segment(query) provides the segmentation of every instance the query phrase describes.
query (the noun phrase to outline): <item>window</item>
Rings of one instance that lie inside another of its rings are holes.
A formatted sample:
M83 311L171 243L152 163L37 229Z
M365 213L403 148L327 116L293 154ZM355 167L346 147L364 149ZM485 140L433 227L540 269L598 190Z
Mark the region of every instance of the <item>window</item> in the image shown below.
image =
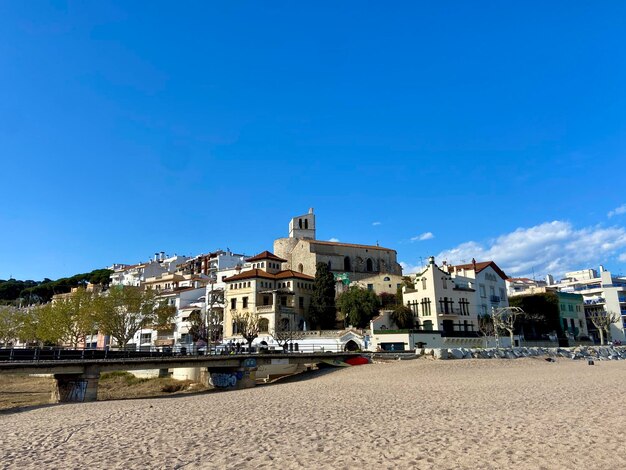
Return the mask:
M140 339L140 344L149 343L152 341L152 334L150 333L142 333Z
M566 309L565 304L561 303L560 305L560 309L561 311L565 311Z
M367 290L369 291L373 291L374 289L374 288L373 284L367 284Z
M422 278L422 288L425 289L427 288L427 280L426 278Z
M258 323L259 325L259 331L262 332L268 332L269 328L269 320L265 318L261 318Z
M492 286L490 286L490 295L491 297L495 297L495 288Z
M231 309L236 309L236 298L231 298Z
M573 305L569 304L568 306L568 310L569 312L573 312Z
M351 261L349 257L347 256L345 257L344 258L344 271L348 272L351 271Z
M484 315L482 316L487 315L487 306L486 304L482 304L481 307L481 314Z
M482 284L479 285L480 296L483 298L487 297L486 296L485 286ZM486 306L485 307L486 309Z
M266 305L270 305L270 297L266 295L264 296L263 297L263 305L268 306Z
M248 308L248 297L243 297L242 300L242 306L244 309Z
M304 298L300 296L299 299L299 308L304 308Z
M447 289L447 280L444 276L442 279L443 287L445 289Z
M366 271L368 272L372 272L373 270L373 263L370 257L366 261Z
M503 300L506 298L506 293L504 288L501 288L499 289L500 293L500 299Z

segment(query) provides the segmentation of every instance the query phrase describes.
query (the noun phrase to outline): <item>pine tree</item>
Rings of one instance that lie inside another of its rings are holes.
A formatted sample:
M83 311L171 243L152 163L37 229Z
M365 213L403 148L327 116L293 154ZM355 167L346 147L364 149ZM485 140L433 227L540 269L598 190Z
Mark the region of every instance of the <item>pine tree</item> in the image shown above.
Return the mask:
M321 329L332 329L335 327L336 317L335 294L335 282L333 274L330 272L326 263L318 263L316 267L316 273L314 283L314 287L309 310L309 318L314 327Z

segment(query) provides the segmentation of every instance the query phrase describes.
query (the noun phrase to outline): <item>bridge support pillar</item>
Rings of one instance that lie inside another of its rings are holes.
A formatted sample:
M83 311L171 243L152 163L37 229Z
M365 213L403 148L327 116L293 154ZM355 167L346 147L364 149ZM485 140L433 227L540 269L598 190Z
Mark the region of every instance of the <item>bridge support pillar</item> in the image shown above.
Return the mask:
M88 367L83 374L54 374L56 385L52 393L51 402L56 403L89 402L97 401L97 391L100 373L98 369L93 367Z
M215 368L209 367L207 371L208 385L212 386L218 389L231 390L245 389L254 387L256 384L256 360L254 365L235 367L225 367Z

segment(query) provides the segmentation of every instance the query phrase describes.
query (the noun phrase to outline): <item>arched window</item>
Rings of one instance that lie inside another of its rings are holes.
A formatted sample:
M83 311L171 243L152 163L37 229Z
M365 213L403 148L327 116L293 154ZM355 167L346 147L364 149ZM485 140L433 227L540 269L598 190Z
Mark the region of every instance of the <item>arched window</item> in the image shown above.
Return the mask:
M259 331L262 332L268 332L269 328L269 320L266 318L263 318L259 319Z
M303 273L303 265L301 262L298 266L298 271L301 273Z
M350 272L351 270L351 262L350 257L346 256L344 259L344 271L346 272Z
M331 270L331 261L329 260L327 264L329 270Z
M308 219L305 219L304 223L305 227L305 229L308 229Z
M366 271L370 272L373 271L373 263L371 259L372 258L368 258L366 262Z
M279 327L281 331L289 331L290 327L290 320L287 318L281 318L279 324L280 325Z

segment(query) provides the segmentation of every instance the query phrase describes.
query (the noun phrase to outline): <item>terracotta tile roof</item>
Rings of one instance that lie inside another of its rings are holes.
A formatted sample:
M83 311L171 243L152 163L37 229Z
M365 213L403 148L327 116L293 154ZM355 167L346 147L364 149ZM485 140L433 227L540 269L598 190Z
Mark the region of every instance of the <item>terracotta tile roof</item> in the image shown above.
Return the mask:
M276 274L272 274L260 269L252 269L224 279L224 282L229 282L247 279L261 278L266 279L283 279L296 278L306 280L313 280L314 277L301 273L290 270L281 271Z
M532 282L537 282L535 281L534 281L529 278L508 278L507 280L511 281L515 281Z
M499 268L495 262L491 261L487 261L483 262L480 262L451 266L449 268L451 272L453 270L458 272L463 269L470 270L476 269L475 270L477 274L488 267L491 266L496 272L503 280L507 280L508 276Z
M276 279L295 278L306 280L312 280L316 279L312 276L291 270L284 270L286 271L281 271L274 275Z
M246 262L251 262L264 260L268 259L281 262L286 262L287 260L281 258L270 252L266 250L266 251L263 252L251 258L246 259Z
M307 240L312 244L316 244L330 246L339 246L357 248L373 249L376 250L391 251L395 252L395 250L388 248L383 247L374 245L367 245L355 244L336 242L325 241L313 240Z
M273 279L275 278L273 274L268 273L261 269L251 269L253 270L248 270L224 279L224 282L228 282L246 279L258 278Z

